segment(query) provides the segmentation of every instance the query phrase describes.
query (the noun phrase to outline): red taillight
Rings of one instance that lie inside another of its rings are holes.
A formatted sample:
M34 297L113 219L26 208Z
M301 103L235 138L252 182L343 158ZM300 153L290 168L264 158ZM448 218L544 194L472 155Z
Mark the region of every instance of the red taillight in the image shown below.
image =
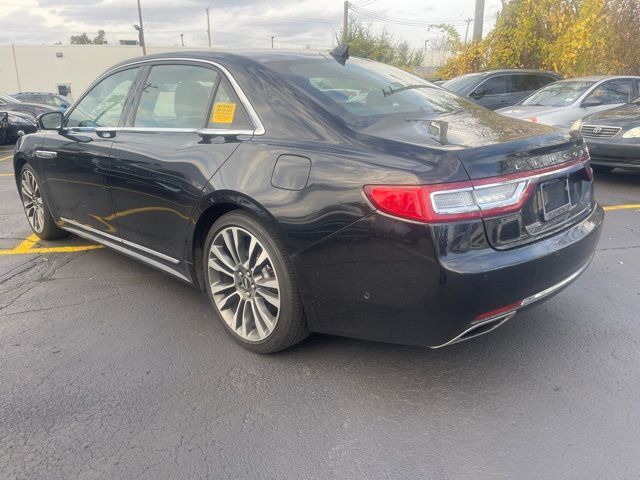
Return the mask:
M365 193L372 203L380 210L386 213L404 218L422 221L426 220L425 213L424 199L421 186L387 186L383 185L375 186L368 185L364 187Z
M365 194L375 208L390 215L405 219L428 223L439 223L493 217L519 211L535 189L535 178L557 171L570 168L586 159L580 158L565 163L535 170L470 181L429 185L368 185L364 187ZM589 175L588 170L585 175Z

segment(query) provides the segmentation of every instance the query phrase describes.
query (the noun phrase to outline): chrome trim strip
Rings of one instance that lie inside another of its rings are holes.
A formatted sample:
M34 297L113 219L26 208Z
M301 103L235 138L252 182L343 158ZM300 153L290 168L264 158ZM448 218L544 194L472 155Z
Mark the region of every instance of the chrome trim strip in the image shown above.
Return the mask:
M43 159L49 159L56 158L57 156L57 152L44 150L36 150L34 155L38 158Z
M254 135L254 130L232 129L216 129L176 128L143 127L66 127L67 131L71 132L90 133L94 132L99 133L121 132L140 133L191 133L201 135L216 135L220 136L239 135Z
M189 283L192 283L185 275L161 263L132 251L120 245L90 234L85 231L67 226L60 226L60 228L92 241L102 244L110 248L156 268L173 275Z
M144 252L155 256L171 263L178 264L179 260L156 251L121 238L96 229L72 220L61 217L60 219L65 222L87 231L92 232L98 235L109 238L113 242L135 248Z
M588 261L575 272L561 281L542 291L528 297L523 300L521 306L523 307L530 304L540 300L560 289L568 284L577 278L580 274L584 272L589 265L593 257L591 257Z
M168 57L166 58L159 58L145 59L121 65L109 70L99 77L92 86L100 80L116 70L126 67L153 62L178 61L185 61L209 64L219 69L226 77L232 86L246 110L256 129L251 132L254 135L264 135L266 131L260 119L245 93L231 74L224 66L214 61L194 58L182 57Z

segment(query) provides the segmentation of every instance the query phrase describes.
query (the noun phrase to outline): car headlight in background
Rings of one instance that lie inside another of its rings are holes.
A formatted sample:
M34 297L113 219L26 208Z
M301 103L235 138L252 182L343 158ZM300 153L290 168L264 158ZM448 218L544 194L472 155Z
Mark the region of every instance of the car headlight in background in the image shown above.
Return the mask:
M636 127L626 131L622 136L624 138L640 138L640 127Z
M570 128L571 130L575 130L579 131L581 128L582 124L582 120L580 119L579 119L573 123Z

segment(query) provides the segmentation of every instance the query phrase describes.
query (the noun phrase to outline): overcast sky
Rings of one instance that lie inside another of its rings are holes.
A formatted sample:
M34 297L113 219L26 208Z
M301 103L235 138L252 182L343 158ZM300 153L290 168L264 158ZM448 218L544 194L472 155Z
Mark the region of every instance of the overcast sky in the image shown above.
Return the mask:
M185 45L191 47L207 46L205 6L211 6L211 23L214 46L229 48L261 48L270 46L270 37L275 36L275 48L323 48L332 46L335 34L341 27L343 7L342 0L184 0L178 1L160 0L141 0L147 45L171 46L180 44L180 33L184 34ZM0 44L51 44L56 42L69 43L69 36L85 32L93 39L99 29L106 30L108 43L117 43L121 39L138 39L132 25L138 23L137 0L0 0ZM452 22L464 38L466 27L464 20L473 16L475 0L353 0L363 11L349 13L381 30L384 26L396 39L405 39L415 48L423 48L425 40L433 39L438 35L426 27L427 23ZM495 15L500 7L500 0L485 0L485 33L493 26ZM473 26L469 30L470 38Z

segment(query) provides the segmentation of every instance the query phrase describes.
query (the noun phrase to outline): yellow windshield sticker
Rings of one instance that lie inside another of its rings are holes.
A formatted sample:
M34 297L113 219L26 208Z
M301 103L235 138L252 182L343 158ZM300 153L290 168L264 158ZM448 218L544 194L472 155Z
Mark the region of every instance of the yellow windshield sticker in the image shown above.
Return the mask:
M224 123L229 124L233 123L236 106L236 103L214 103L214 109L213 114L211 120L212 123Z

